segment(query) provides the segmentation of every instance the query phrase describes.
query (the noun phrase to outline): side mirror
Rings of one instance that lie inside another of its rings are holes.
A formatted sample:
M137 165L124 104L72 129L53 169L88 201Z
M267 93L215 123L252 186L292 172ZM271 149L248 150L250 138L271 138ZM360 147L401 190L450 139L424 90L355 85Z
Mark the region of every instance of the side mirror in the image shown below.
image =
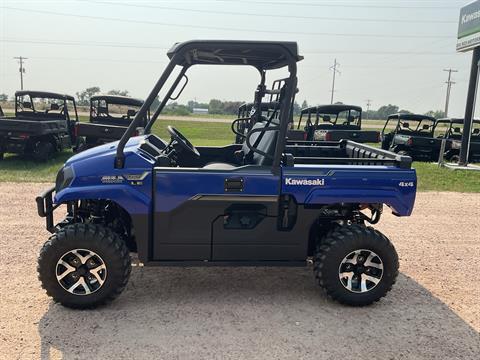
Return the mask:
M330 122L331 118L330 116L326 115L323 117L323 121L326 122Z
M135 116L137 112L133 109L128 109L127 112L127 117L133 117Z
M32 106L31 102L25 101L23 102L22 103L22 107L24 108L31 109L32 107Z
M461 128L459 127L455 127L454 130L455 133L461 133Z
M425 124L425 125L422 126L422 129L425 130L429 130L430 126Z
M409 129L410 127L409 128L409 123L408 122L404 122L403 124L402 122L402 127L405 128Z
M58 104L54 103L52 103L50 107L50 110L54 110L55 111L59 110L59 108L60 108Z

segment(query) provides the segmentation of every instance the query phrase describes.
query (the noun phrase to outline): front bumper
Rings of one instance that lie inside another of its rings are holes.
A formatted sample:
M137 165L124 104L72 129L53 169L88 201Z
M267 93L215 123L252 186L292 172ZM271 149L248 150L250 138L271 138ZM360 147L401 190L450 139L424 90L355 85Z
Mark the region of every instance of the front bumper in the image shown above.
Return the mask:
M46 218L46 228L49 232L54 233L56 228L54 225L53 213L55 209L59 206L59 204L55 205L53 203L53 194L55 190L55 186L51 187L38 196L36 198L38 216Z

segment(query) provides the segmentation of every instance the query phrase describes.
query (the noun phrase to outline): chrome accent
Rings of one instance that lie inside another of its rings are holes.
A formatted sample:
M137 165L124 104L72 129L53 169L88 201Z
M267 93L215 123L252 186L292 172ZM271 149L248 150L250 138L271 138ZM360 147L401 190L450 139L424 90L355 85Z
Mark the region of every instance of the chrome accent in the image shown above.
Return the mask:
M383 261L376 253L371 250L365 249L360 249L352 252L343 258L339 266L339 279L341 284L348 290L355 293L364 293L370 291L379 284L383 276Z

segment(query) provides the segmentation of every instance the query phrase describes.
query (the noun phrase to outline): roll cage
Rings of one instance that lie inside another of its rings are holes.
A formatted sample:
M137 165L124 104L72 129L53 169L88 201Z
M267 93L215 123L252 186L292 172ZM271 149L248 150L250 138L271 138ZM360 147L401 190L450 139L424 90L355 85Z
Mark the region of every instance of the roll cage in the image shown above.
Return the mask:
M93 123L124 123L126 126L132 120L143 104L144 100L128 97L129 96L109 95L98 95L90 97L90 117L89 121ZM150 118L150 109L148 109L142 125L143 128Z
M396 125L393 131L394 133L398 133L406 135L427 135L433 137L435 129L436 123L436 119L432 117L426 115L416 114L412 114L398 113L396 114L389 115L387 119L381 133L384 134L390 121L396 121ZM410 128L410 123L416 123L416 126Z
M321 124L356 126L361 127L362 112L362 108L358 106L341 104L334 104L330 105L323 105L306 108L301 110L300 118L296 129L300 129L303 118L306 117L306 127L323 125ZM340 124L336 124L341 113L346 113L346 122Z
M207 64L212 65L245 65L252 66L259 71L261 80L256 90L253 104L255 109L260 109L263 97L269 94L265 85L266 71L286 67L290 73L282 88L278 93L282 92L282 100L279 105L279 111L278 124L267 123L263 129L256 129L249 132L246 139L247 146L255 152L255 144L250 144L249 137L254 132L262 132L255 140L256 144L266 131L279 131L278 138L276 143L273 162L273 169L280 165L283 150L285 146L287 129L292 109L297 82L297 62L304 58L298 54L298 48L295 42L240 41L205 40L196 40L175 44L167 53L170 61L142 106L120 140L116 151L115 168L123 168L125 161L124 149L128 140L133 134L155 99L166 83L176 66L181 66L180 71L168 89L155 112L145 128L145 133L149 133L153 125L169 100L178 98L188 82L186 75L187 70L193 65ZM185 81L176 96L172 95L183 78ZM261 111L255 113L256 120L260 119Z
M452 139L461 140L463 133L464 120L457 118L444 118L437 120L435 126L435 130L438 131L437 127L442 124L446 125L445 133L441 137L448 139ZM480 137L480 120L473 120L472 127L472 132L471 136Z
M24 90L15 92L15 116L25 116L41 120L50 120L54 118L70 120L74 121L78 121L78 115L74 97L69 95L44 91L37 91ZM43 109L36 109L34 99L42 99L49 108ZM70 101L72 105L74 116L70 116L68 101Z

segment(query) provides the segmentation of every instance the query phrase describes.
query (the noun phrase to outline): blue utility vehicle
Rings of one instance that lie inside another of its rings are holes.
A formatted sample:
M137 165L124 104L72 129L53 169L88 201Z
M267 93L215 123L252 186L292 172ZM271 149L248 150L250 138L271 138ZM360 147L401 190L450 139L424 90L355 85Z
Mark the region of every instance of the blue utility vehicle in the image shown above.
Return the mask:
M38 270L42 285L53 299L68 307L87 308L102 304L116 297L125 288L131 269L130 252L135 252L143 265L192 266L304 266L312 262L315 276L320 284L332 298L349 305L367 305L385 296L395 282L399 265L396 251L387 237L367 224L377 224L385 204L396 216L409 216L413 209L417 184L415 171L410 168L411 158L350 141L324 142L308 146L286 144L294 93L297 87L297 62L302 59L294 42L230 41L189 41L175 44L168 53L170 61L160 78L120 140L87 150L70 158L59 171L55 185L37 197L38 214L46 219L46 228L53 233L40 252ZM257 121L241 143L221 147L195 146L177 129L168 127L171 139L162 139L150 132L153 124L177 88L183 89L187 71L192 65L251 65L261 74L255 97L256 108L269 92L265 85L266 74L281 68L289 72L278 98L280 108L279 115ZM132 136L160 90L165 94L142 136ZM58 223L54 223L54 209L66 204L67 217Z

